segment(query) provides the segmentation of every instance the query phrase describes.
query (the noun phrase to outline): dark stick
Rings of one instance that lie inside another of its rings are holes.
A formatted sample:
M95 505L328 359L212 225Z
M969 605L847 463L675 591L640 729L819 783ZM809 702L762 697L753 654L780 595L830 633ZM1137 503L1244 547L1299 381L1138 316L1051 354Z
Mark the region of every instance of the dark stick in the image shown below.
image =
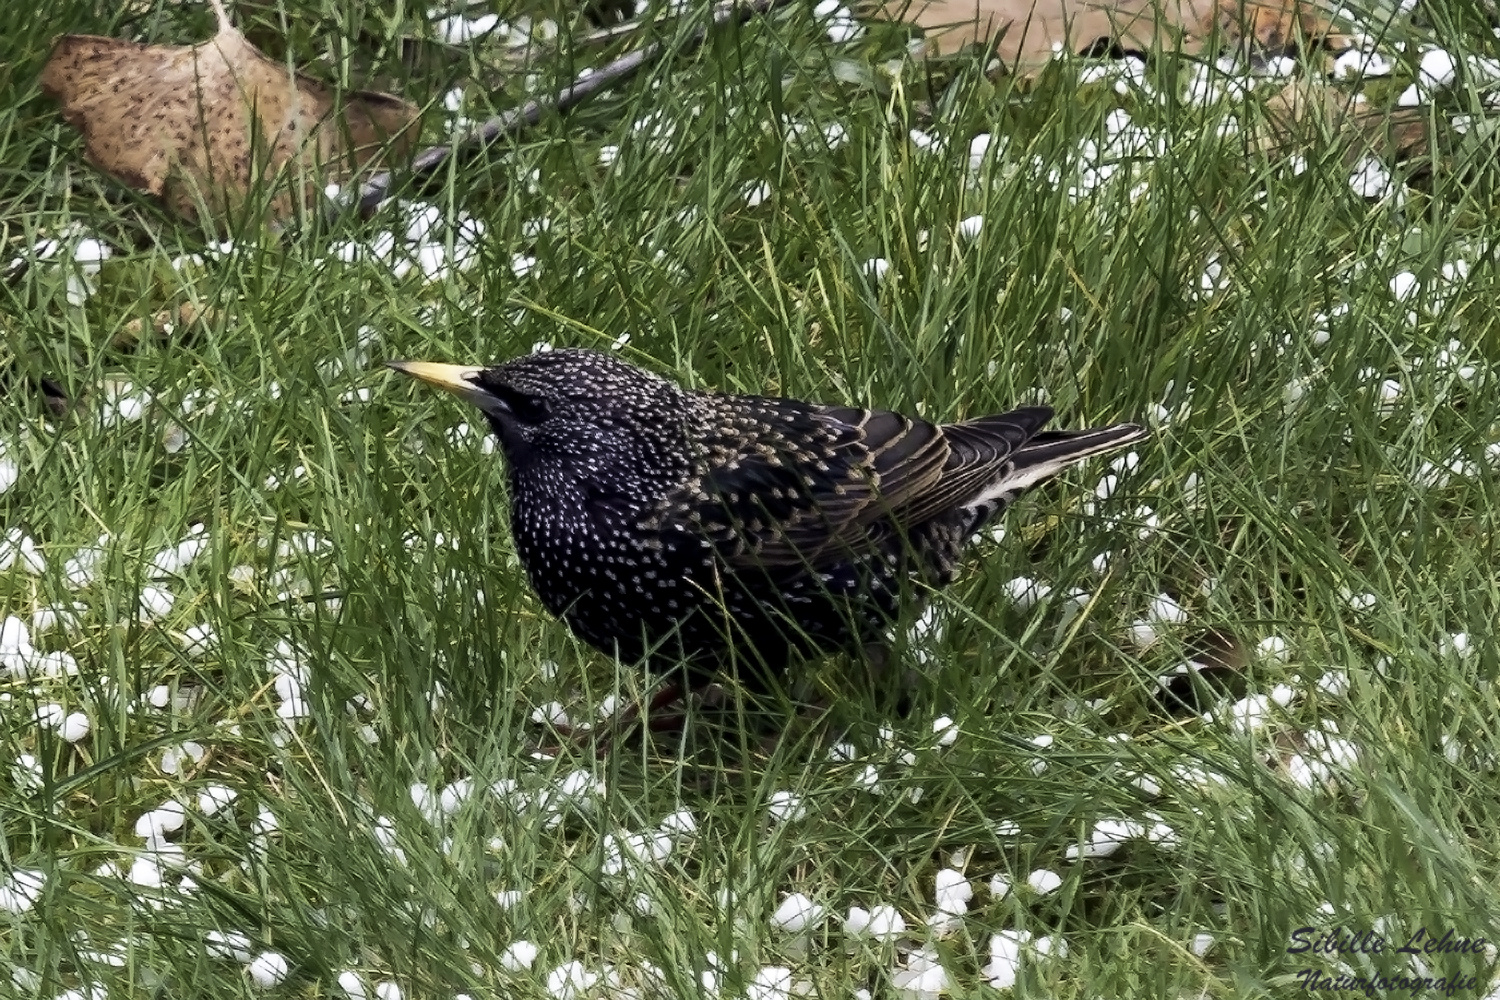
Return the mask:
M402 174L416 177L429 176L455 155L468 156L480 150L499 137L518 133L539 123L547 111L564 112L667 55L665 43L654 42L617 59L580 80L576 80L550 98L531 100L522 106L490 119L457 143L428 147L417 154ZM715 10L711 27L716 28L732 22L744 23L754 16L766 13L788 0L747 0L724 5ZM357 202L360 213L368 218L387 198L398 175L392 171L382 171L361 186ZM685 54L694 50L707 39L709 27L698 27L684 41L677 53Z

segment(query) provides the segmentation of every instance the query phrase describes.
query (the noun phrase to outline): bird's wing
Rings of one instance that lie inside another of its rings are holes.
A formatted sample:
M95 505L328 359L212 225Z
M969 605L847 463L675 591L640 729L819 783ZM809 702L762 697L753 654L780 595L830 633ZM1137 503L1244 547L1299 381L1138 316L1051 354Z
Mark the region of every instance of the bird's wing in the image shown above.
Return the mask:
M706 471L688 497L691 520L731 565L819 567L870 547L870 527L884 517L906 523L908 508L931 506L927 499L944 475L950 454L944 435L936 425L890 412L819 406L791 400L744 398L722 434L712 436L703 455Z
M940 430L949 447L949 455L939 480L919 497L914 498L902 512L907 523L920 523L941 513L982 502L996 482L1003 479L1014 464L1021 449L1038 434L1054 413L1049 407L1034 406L956 424L943 425Z

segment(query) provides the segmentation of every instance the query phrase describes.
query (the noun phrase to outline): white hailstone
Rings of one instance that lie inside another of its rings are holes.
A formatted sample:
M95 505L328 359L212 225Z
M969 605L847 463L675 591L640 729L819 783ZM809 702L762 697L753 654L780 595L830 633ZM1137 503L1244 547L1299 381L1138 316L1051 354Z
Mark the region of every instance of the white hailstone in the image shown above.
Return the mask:
M513 889L511 890L500 890L495 893L495 897L497 904L500 908L508 910L513 909L521 903L523 896L521 890ZM503 843L491 845L497 849L503 849Z
M546 989L549 994L559 1000L574 1000L593 988L599 981L600 977L583 966L581 962L575 960L563 964L550 971L546 978Z
M61 705L54 703L43 703L36 708L33 716L36 722L49 729L55 729L66 716L66 711Z
M612 144L601 145L598 151L598 159L601 166L608 167L612 165L618 160L620 153L620 146Z
M207 622L187 627L179 636L179 640L186 653L193 656L200 656L207 652L216 637L216 632Z
M237 931L222 932L215 930L208 930L204 936L205 949L212 958L230 959L247 964L254 958L249 937Z
M865 915L865 923L862 929L854 930L854 936L867 936L874 940L884 942L892 942L905 933L907 926L902 916L893 906L886 904L876 904ZM851 908L849 920L845 922L845 932L850 934L849 923L855 920L856 908Z
M877 257L866 260L862 266L862 270L878 281L884 278L889 269L889 262L884 258Z
M75 712L67 714L56 727L59 737L67 743L76 744L86 738L91 730L91 721L88 715L82 712Z
M1139 822L1123 819L1103 819L1098 822L1084 843L1070 846L1065 854L1069 860L1076 860L1080 858L1096 858L1112 855L1129 840L1143 837L1146 831L1144 826Z
M1436 47L1423 53L1419 64L1418 79L1423 87L1434 89L1448 86L1453 83L1456 77L1456 64L1452 55L1445 50Z
M507 946L501 955L499 961L502 968L507 971L516 972L530 969L538 958L539 950L535 944L524 940L519 940Z
M748 206L752 208L756 207L768 200L772 194L772 189L769 183L764 181L759 181L748 184L743 191L742 196Z
M0 442L0 494L6 493L20 478L20 468L18 464L7 456L3 442Z
M1256 652L1259 657L1285 663L1290 659L1290 648L1288 642L1280 636L1269 636L1257 643Z
M23 571L36 575L45 573L46 563L45 559L37 549L35 541L18 528L11 528L0 542L0 571L8 570L14 565L19 565Z
M861 790L876 794L880 794L880 773L875 764L867 764L863 770L854 780L854 785Z
M443 814L450 815L454 814L471 795L473 790L472 780L468 778L460 778L442 789L439 796L438 805Z
M1333 669L1328 669L1319 679L1316 684L1316 688L1320 694L1333 698L1343 698L1349 690L1349 676L1347 670Z
M568 773L557 784L558 793L569 799L579 799L603 796L605 789L604 784L593 777L592 773L580 769Z
M1108 572L1110 562L1113 557L1113 553L1107 551L1097 554L1091 561L1091 569L1097 574L1102 575Z
M262 806L251 824L250 831L253 837L263 840L279 830L279 820L275 813L267 807Z
M1470 638L1466 632L1450 634L1442 644L1444 651L1450 651L1461 657L1467 657L1471 651Z
M1037 895L1047 895L1057 890L1063 883L1062 877L1055 872L1048 869L1038 869L1031 872L1026 879L1028 885Z
M559 728L568 728L571 724L570 719L563 705L559 702L553 701L540 706L532 711L529 719L534 723L540 725L549 725Z
M186 538L175 546L168 547L157 553L152 562L152 568L156 575L174 575L185 569L202 554L209 544L205 526L201 522L192 526Z
M892 983L903 1000L936 1000L950 989L951 984L947 972L934 955L918 952L909 957L907 968L892 971Z
M997 873L991 877L988 886L990 892L993 898L997 900L1004 899L1010 892L1012 888L1012 884L1010 880L1004 876Z
M794 934L800 933L822 923L826 915L826 909L804 894L799 892L787 894L770 918L772 927L781 931Z
M759 969L746 989L746 1000L789 1000L793 995L794 987L792 971L787 967L767 966Z
M952 914L964 914L973 895L972 885L962 872L952 868L945 868L938 871L935 878L935 902L938 910Z
M29 869L15 869L0 884L0 911L15 914L21 914L29 911L43 892L46 882L45 872Z
M76 676L79 672L79 666L75 658L70 653L59 651L34 653L30 665L39 676L55 678L69 676Z
M161 838L182 828L186 820L186 810L182 803L168 799L155 809L148 811L138 818L134 826L136 835L149 840Z
M392 980L382 980L375 985L374 994L377 1000L402 1000L403 993L399 985Z
M232 804L237 797L237 791L224 785L210 785L199 791L198 804L200 811L209 816L214 815Z
M983 229L984 218L981 214L962 219L957 226L957 233L960 238L970 240L977 238Z
M944 715L933 721L932 728L939 746L950 747L955 743L959 735L959 729L956 723L948 716Z
M1286 761L1288 779L1296 785L1310 790L1326 786L1333 778L1332 770L1323 762L1301 754L1293 754Z
M336 982L338 986L350 1000L366 1000L368 994L362 979L355 971L347 970L338 975Z
M1032 738L1031 743L1041 750L1049 750L1055 742L1055 737L1050 734L1042 734ZM1048 765L1044 758L1038 757L1031 762L1031 769L1034 773L1039 775L1045 771Z
M1097 499L1102 500L1108 499L1118 487L1120 477L1114 473L1107 473L1099 482L1096 487L1095 492Z
M1204 957L1217 941L1213 934L1205 932L1200 932L1195 934L1189 945L1189 950L1196 956L1200 958Z
M826 27L826 33L830 41L834 44L842 44L863 37L864 28L846 9L843 12L830 20Z
M1392 295L1399 301L1404 301L1411 297L1418 289L1418 279L1412 271L1401 271L1391 278L1389 284Z
M1129 635L1132 642L1139 650L1144 651L1152 647L1160 638L1155 624L1148 619L1137 619L1131 626Z
M990 944L990 962L981 971L992 988L1004 990L1014 986L1020 966L1023 947L1031 942L1032 935L1026 931L1005 930L991 936Z
M1334 61L1332 73L1336 79L1345 80L1389 76L1393 70L1393 64L1378 52L1351 49L1338 56Z
M517 254L512 257L511 266L513 272L517 278L524 278L531 274L537 266L538 262L536 257L524 254Z
M1394 187L1391 174L1380 160L1367 155L1359 163L1350 174L1349 183L1352 189L1362 197L1369 199L1383 198L1392 192Z
M1153 598L1148 613L1149 618L1165 624L1178 625L1185 623L1188 617L1187 612L1169 595L1162 593Z
M248 972L253 983L261 989L270 989L279 985L286 979L289 969L287 959L278 952L268 951L255 956L248 965Z
M131 884L145 888L161 888L164 878L161 859L153 852L136 857L133 861L126 877Z
M1270 699L1265 695L1257 694L1242 698L1230 705L1225 714L1226 719L1231 729L1239 733L1246 734L1259 731L1266 726L1270 712ZM1213 721L1214 715L1207 715L1205 721Z
M1171 826L1157 819L1153 821L1151 826L1147 828L1145 836L1148 842L1167 848L1175 848L1179 842L1178 834Z
M675 836L690 836L696 833L697 823L693 813L688 808L682 808L662 820L659 827L662 831Z
M444 280L448 275L450 265L446 247L438 243L423 243L416 248L414 258L417 269L421 272L424 281L429 283Z
M624 332L615 338L610 345L611 351L620 351L630 343L632 334L628 332Z
M1214 293L1227 287L1227 281L1224 277L1224 267L1217 257L1211 257L1206 263L1199 280L1199 288L1204 297L1211 297Z
M180 776L184 775L188 767L201 761L205 754L204 748L198 743L191 741L186 741L179 747L169 748L164 752L162 757L161 768L164 773Z
M282 701L298 700L302 698L302 684L298 676L284 673L273 673L272 677L273 687L278 699Z
M139 618L144 621L158 619L168 614L173 606L175 599L174 595L164 588L155 586L146 586L141 589L139 600Z
M410 205L411 212L406 229L406 241L415 244L424 243L431 232L442 218L442 212L437 206L418 202Z
M986 156L992 144L992 137L990 133L980 133L971 140L968 153L970 170L977 172L982 166Z
M931 135L919 129L912 128L909 132L909 138L918 151L935 151L940 148L940 141Z
M430 822L435 822L440 818L439 799L439 794L426 783L418 782L412 784L409 789L409 795L412 802L422 816Z
M777 790L771 794L768 805L768 812L772 820L778 822L796 822L806 817L807 809L803 798L800 794L787 790Z
M26 792L31 792L40 789L44 783L42 768L36 757L32 754L22 753L17 756L11 767L11 778L17 789Z
M1051 589L1049 585L1031 578L1022 576L1013 579L1004 584L1003 588L1020 611L1027 611L1050 595Z

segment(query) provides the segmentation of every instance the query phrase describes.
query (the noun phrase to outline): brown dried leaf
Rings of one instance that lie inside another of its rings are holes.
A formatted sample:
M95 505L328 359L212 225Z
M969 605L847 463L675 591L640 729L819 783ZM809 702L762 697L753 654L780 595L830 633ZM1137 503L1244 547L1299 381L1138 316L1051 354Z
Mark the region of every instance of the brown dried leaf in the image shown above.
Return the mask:
M1346 164L1351 166L1366 154L1388 161L1426 157L1432 150L1432 137L1428 108L1379 109L1357 96L1319 79L1304 79L1291 82L1267 101L1266 108L1269 131L1263 144L1269 150L1283 152L1310 138L1324 135L1340 139Z
M125 323L112 342L115 347L124 348L133 346L142 340L149 333L159 337L171 336L196 323L213 324L220 314L213 308L201 309L189 300L176 306L157 311L147 320L141 317L134 318Z
M1080 54L1095 50L1100 44L1136 51L1179 48L1195 53L1213 45L1241 45L1279 53L1301 44L1346 46L1311 0L909 0L891 0L883 6L884 15L924 27L928 54L951 53L971 44L986 44L998 35L997 56L1006 71L1023 74L1036 71L1051 58L1055 47Z
M345 93L338 116L331 88L262 55L230 22L219 0L213 0L219 29L211 40L192 46L149 45L99 36L69 35L58 39L41 76L42 89L60 103L66 120L83 134L89 162L134 188L161 198L169 209L192 221L204 210L213 219L233 213L261 177L280 185L269 209L273 219L289 215L298 199L309 201L328 180L356 170L384 154L397 159L409 153L415 141L417 108L396 96L367 92Z

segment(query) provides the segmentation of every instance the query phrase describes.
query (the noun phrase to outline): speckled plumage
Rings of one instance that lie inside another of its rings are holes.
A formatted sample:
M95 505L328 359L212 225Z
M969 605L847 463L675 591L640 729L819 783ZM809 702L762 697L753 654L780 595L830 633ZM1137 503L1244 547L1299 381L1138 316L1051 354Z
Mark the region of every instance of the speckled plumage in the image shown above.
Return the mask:
M1134 424L1079 432L1041 431L1052 411L1041 406L944 426L891 413L773 398L690 392L606 353L557 349L482 369L396 365L458 393L483 409L508 461L514 545L542 602L587 642L626 661L686 662L696 682L731 664L778 670L794 650L806 654L858 647L882 634L906 594L951 583L966 543L1015 495L1072 463L1144 437ZM442 368L441 378L417 370Z

